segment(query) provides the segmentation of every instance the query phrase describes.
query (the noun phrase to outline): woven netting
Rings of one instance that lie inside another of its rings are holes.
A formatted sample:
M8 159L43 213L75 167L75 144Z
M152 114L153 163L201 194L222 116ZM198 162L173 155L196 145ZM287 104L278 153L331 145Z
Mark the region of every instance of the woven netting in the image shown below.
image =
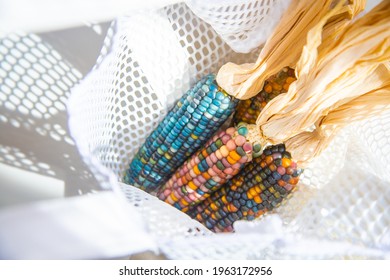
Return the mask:
M68 105L70 131L83 158L104 189L111 188L122 191L129 203L135 206L143 216L150 232L158 240L161 251L171 258L381 258L385 258L390 244L390 191L387 187L390 177L390 112L349 126L339 133L328 148L305 169L297 189L280 207L255 222L236 222L236 232L232 234L213 234L199 223L154 197L134 187L121 183L124 172L137 150L178 98L204 74L215 73L226 62L242 63L255 61L260 47L278 21L286 5L286 1L276 0L245 1L215 1L211 3L192 1L187 4L179 3L156 10L141 11L115 20L109 31L101 54L95 67L73 92Z

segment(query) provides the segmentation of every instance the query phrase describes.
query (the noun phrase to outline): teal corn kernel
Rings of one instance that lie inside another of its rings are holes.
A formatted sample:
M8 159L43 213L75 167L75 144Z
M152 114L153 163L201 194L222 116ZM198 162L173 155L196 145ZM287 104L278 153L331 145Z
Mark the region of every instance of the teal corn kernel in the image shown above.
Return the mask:
M245 127L241 127L238 129L238 133L243 136L246 136L248 133L248 129Z
M218 87L214 75L208 75L203 78L191 89L184 94L176 104L168 113L153 132L148 136L145 142L134 157L124 175L124 182L131 185L138 187L148 192L152 192L162 186L183 163L188 157L205 144L208 139L213 135L232 113L239 101L232 97Z

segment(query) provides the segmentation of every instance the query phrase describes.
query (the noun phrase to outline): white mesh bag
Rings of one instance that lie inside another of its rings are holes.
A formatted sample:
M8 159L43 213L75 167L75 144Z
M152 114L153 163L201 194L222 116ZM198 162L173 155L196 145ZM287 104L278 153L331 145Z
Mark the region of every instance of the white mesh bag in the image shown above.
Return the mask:
M256 221L235 223L236 232L229 234L214 234L199 223L147 193L121 182L125 170L140 146L178 98L198 79L208 73L216 73L221 66L229 61L238 63L253 62L257 57L258 50L267 38L288 5L288 1L276 0L255 0L241 1L219 0L211 3L200 1L189 1L154 9L141 10L116 19L110 27L100 56L94 68L72 91L67 106L69 130L82 159L89 169L83 176L90 178L89 174L93 174L99 189L113 191L125 197L141 216L146 225L148 234L156 240L159 252L171 259L343 259L351 258L380 259L389 258L390 242L390 191L386 188L390 179L389 165L390 159L390 112L347 127L337 136L329 147L305 169L296 192L278 208ZM78 187L84 191L95 189L94 184L78 182Z

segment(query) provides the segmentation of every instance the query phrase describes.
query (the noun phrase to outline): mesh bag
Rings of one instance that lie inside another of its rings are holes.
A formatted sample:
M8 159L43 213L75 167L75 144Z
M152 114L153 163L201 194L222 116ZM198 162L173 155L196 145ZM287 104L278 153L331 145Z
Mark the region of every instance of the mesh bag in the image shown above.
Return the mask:
M277 0L221 1L210 3L195 1L174 4L160 9L139 11L114 21L109 30L100 55L94 68L72 91L68 104L69 129L78 150L87 168L76 168L66 161L57 161L84 174L74 174L69 178L83 178L97 181L98 189L115 191L126 197L128 202L141 214L150 234L157 240L160 251L172 259L238 258L261 259L388 258L390 242L390 193L386 187L389 181L390 113L385 113L344 128L321 155L311 162L301 177L299 186L292 196L272 212L253 222L236 222L234 234L214 234L198 222L154 197L136 188L122 183L123 174L137 150L178 98L203 75L216 72L226 62L242 63L255 61L259 50L278 21L287 5L286 1ZM15 126L29 124L31 118L34 132L39 133L39 127L45 128L44 121L50 110L34 117L25 112L25 120L10 121L12 116L1 114L2 121ZM1 94L1 105L12 111L17 104L29 102L13 100L7 94ZM58 63L67 67L66 72L71 84L64 83L67 89L74 85L82 76L65 64ZM13 161L12 156L23 157L23 153L2 147L2 161ZM91 191L95 183L73 182L74 188ZM43 70L41 87L56 90ZM2 71L0 75L9 81L1 88L7 92L7 83L12 83L13 75ZM28 162L31 166L41 167L50 175L48 165ZM59 136L59 142L68 138ZM46 127L46 134L53 130ZM53 96L53 102L61 98ZM68 139L70 145L74 145L73 141ZM53 55L48 49L47 56ZM36 104L37 113L41 112ZM58 126L54 131L61 131Z

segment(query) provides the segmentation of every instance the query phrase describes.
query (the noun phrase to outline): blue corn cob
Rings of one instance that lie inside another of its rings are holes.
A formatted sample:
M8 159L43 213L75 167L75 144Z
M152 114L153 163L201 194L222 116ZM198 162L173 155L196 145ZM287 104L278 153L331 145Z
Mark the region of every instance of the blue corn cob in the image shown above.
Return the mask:
M124 182L131 185L138 187L148 192L152 192L165 183L186 159L203 145L212 136L231 114L239 101L231 96L217 86L214 75L210 74L203 78L180 99L154 131L148 137L135 156L124 176Z

